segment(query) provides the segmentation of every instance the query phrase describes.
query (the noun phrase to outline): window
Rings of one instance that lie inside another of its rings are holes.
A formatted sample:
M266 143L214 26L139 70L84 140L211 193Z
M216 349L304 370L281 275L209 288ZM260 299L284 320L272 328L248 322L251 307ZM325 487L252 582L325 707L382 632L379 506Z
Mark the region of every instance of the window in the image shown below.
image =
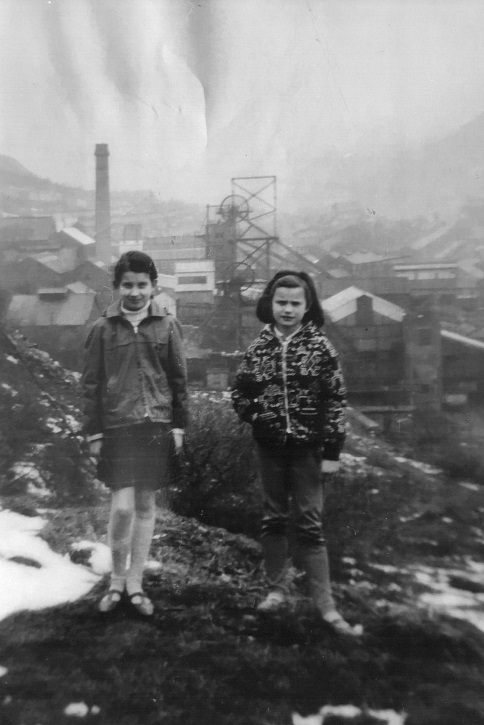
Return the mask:
M192 276L184 276L178 277L178 285L194 285L207 284L207 276L198 276L194 275Z

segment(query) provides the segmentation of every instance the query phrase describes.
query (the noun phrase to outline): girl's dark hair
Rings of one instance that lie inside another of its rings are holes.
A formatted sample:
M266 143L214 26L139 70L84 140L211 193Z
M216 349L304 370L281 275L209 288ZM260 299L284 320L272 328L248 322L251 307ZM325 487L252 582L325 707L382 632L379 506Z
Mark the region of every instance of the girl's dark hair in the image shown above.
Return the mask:
M257 304L256 311L256 315L261 322L268 323L273 323L274 321L272 310L272 300L275 292L279 287L292 288L301 288L304 290L307 304L307 310L303 318L303 323L313 322L319 327L323 326L324 322L324 315L313 280L307 273L290 270L284 270L275 274L274 276L266 286Z
M123 275L125 272L143 273L148 274L152 283L155 284L158 276L156 267L152 259L146 254L140 251L133 250L127 252L122 255L116 264L114 270L114 274L113 285L115 289L119 288Z

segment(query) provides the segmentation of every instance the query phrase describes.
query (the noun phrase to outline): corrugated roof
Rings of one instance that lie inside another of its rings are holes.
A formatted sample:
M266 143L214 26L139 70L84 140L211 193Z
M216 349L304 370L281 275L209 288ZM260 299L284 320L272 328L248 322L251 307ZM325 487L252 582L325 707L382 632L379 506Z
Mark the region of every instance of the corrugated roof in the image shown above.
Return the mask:
M36 295L13 295L6 316L8 322L18 327L33 326L78 326L83 325L89 320L95 299L95 292L80 295L76 294L69 294L60 300L52 301L42 300Z
M95 244L95 240L75 227L66 227L59 232L67 235L73 239L77 242L84 246Z
M325 312L327 312L333 321L337 321L356 313L357 307L357 298L365 296L372 298L374 311L383 316L394 320L400 322L404 319L406 313L402 308L384 299L364 290L358 288L354 286L351 286L338 293L322 301L322 306Z
M441 330L441 336L446 339L471 347L473 347L480 350L484 350L484 342L476 339L472 338L453 332L446 330Z

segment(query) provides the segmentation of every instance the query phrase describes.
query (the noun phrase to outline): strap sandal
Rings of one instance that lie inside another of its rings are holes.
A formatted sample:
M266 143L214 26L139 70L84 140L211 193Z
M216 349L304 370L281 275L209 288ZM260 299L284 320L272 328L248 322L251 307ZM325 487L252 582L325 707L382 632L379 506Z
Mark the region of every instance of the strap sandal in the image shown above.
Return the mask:
M362 625L351 625L337 612L331 612L321 618L335 633L354 638L360 638L363 634L363 629Z
M154 605L144 592L140 591L127 596L131 605L141 616L146 617L152 617L154 610Z
M122 592L118 590L114 589L113 590L109 590L107 594L101 599L98 605L98 611L104 614L111 612L118 607L122 599Z

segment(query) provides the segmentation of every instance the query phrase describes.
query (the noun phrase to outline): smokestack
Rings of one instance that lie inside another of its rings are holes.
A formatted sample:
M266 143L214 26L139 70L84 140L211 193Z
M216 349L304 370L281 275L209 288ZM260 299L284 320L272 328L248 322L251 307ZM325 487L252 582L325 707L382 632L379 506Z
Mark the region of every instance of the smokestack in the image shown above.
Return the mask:
M95 219L96 256L98 260L104 262L108 267L111 263L110 208L109 173L109 152L107 144L96 144L95 150L96 164Z

